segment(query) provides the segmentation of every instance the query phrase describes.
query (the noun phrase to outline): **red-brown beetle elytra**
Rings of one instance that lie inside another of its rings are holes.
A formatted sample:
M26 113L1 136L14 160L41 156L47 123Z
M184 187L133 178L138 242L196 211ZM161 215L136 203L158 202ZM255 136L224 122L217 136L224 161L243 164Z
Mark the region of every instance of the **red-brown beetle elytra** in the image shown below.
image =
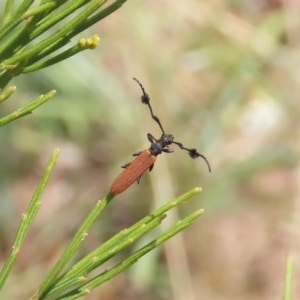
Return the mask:
M160 139L155 139L152 134L148 133L147 136L151 144L149 149L148 149L132 154L137 157L130 163L123 165L124 170L115 180L112 185L110 189L110 193L114 195L120 194L124 191L136 181L139 183L140 179L144 172L148 170L151 171L154 165L157 156L163 152L172 153L173 149L169 148L169 145L176 144L180 148L188 152L191 158L196 159L194 158L201 157L206 162L209 172L211 172L210 164L206 157L202 154L198 153L196 149L189 149L183 146L183 144L178 142L174 141L174 136L170 134L166 134L164 130L158 117L154 115L152 108L150 104L150 97L146 92L142 84L135 78L133 78L139 85L142 91L141 101L148 106L151 114L152 119L158 124L162 132Z

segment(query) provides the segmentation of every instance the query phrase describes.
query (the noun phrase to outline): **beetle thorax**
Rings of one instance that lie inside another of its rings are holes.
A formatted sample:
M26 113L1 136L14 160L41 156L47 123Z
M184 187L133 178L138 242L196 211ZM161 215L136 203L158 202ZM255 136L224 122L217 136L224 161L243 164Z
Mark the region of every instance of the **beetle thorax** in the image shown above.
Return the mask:
M162 148L164 148L169 145L171 145L173 142L174 136L170 134L162 134L161 138L156 142L159 142L161 144Z
M157 140L153 143L151 143L151 145L149 149L151 153L151 154L156 156L162 153L164 148L165 148L173 143L173 139L174 139L173 135L169 134L162 134L161 138Z

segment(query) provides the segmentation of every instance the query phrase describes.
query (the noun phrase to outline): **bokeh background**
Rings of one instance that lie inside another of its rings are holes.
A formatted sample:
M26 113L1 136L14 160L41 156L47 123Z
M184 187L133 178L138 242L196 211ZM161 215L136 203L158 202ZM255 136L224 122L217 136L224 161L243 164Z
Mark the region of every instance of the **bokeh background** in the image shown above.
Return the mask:
M184 300L282 299L283 292L286 254L291 253L296 261L292 299L300 298L299 259L300 168L299 164L300 112L300 2L296 0L212 1L147 1L130 0L119 10L80 36L99 35L101 40L98 48L78 55L60 64L38 72L21 76L13 82L19 87L14 97L2 105L1 115L7 114L38 95L53 89L57 89L57 96L32 114L1 128L0 166L0 260L4 261L11 248L12 241L22 212L26 209L35 187L54 148L59 147L62 153L44 195L41 210L19 256L18 262L4 291L5 299L26 299L51 267L92 205L107 192L113 179L119 174L121 165L132 160L131 154L148 147L147 132L160 136L159 127L150 119L148 108L140 103L141 91L131 77L136 76L144 85L151 97L154 110L161 119L165 129L188 147L195 147L208 158L212 166L212 174L201 159L191 160L187 154L174 147L176 153L160 155L152 172L143 176L140 186L136 184L115 199L93 227L79 255L83 255L123 228L129 226L158 206L196 186L203 187L203 193L170 215L166 225L198 208L205 208L205 214L196 224L155 252L142 259L132 268L95 290L84 299L131 299ZM131 252L137 245L126 251Z

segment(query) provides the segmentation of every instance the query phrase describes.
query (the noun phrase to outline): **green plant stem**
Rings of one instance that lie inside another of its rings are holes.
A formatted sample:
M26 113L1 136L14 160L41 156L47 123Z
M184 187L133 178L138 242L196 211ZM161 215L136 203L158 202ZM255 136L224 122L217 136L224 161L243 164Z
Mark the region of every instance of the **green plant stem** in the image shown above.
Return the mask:
M49 2L42 4L39 6L28 10L24 12L24 14L18 18L12 18L12 20L6 24L2 25L0 28L0 41L4 37L8 35L8 34L11 35L12 30L22 22L29 18L34 16L35 18L35 24L38 20L37 19L38 15L39 17L55 8L59 5L58 1L49 1ZM27 27L25 23L22 27L22 28ZM3 46L1 47L5 49Z
M152 213L133 225L131 227L121 231L81 260L77 263L64 274L60 278L56 286L51 290L50 294L63 290L67 285L71 285L77 283L82 280L83 277L123 249L128 245L128 241L133 241L135 240L149 230L147 226L152 222L158 218L161 218L165 216L166 212L183 203L202 191L202 189L197 187L170 202L167 203Z
M56 92L57 91L53 90L44 95L42 95L32 101L31 102L12 113L0 119L0 127L6 125L11 122L19 118L29 114L34 110L49 100L55 95Z
M26 213L23 214L15 239L12 249L12 251L9 256L4 265L0 273L0 290L1 290L9 274L16 259L27 234L30 227L36 215L41 203L40 199L47 183L52 172L58 157L59 153L59 149L55 149L53 152L51 157L47 165L45 172L36 189L28 208Z
M111 279L132 265L140 258L152 250L160 245L167 240L193 223L195 219L196 219L204 213L203 209L200 209L182 220L178 221L178 223L165 232L145 246L135 252L126 259L109 270L102 273L95 277L91 280L84 284L79 288L72 291L56 299L58 300L73 300L90 293L90 291L94 288Z
M102 264L109 259L131 244L136 240L154 228L157 227L166 216L167 215L162 215L152 220L152 221L147 224L145 224L135 231L118 241L109 248L103 247L98 247L97 251L93 251L93 256L89 255L87 256L88 260L84 258L84 263L81 263L81 268L79 267L75 268L77 272L68 272L68 276L59 281L57 285L51 289L51 292L46 296L56 293L60 293L65 290L70 290L70 288L76 284L82 283L85 276L89 271L93 270L97 267ZM71 269L74 270L74 268Z
M10 12L5 16L5 21L0 28L0 39L21 22L22 20L21 16L23 15L32 4L35 0L23 0L14 14L12 13L14 2L15 1L8 1L8 7L6 7L6 10Z
M7 24L5 24L5 26L0 27L0 40L1 40L6 36L9 34L9 38L10 37L15 27L19 25L22 21L22 19L17 19ZM1 44L1 48L4 49L6 49L2 46ZM3 44L3 41L2 42Z
M0 88L2 91L12 78L20 74L26 63L24 60L23 62L18 65L6 65L5 67L6 71L1 74L0 77Z
M23 0L19 7L18 8L14 15L13 14L11 18L12 20L15 19L19 19L28 9L33 3L36 0Z
M36 15L43 13L52 9L56 7L57 5L58 4L54 1L46 3L34 8L28 10L22 17L23 20Z
M51 12L55 10L60 11L58 10L63 9L59 7L66 3L70 1L68 0L42 0L40 4L44 9L37 13L33 15L34 23L37 24L43 19L47 17ZM22 19L26 20L26 17L27 13L31 10L28 10L22 17ZM31 9L34 10L35 8ZM38 6L37 9L39 9Z
M76 54L87 49L93 49L98 45L100 38L96 35L88 39L81 38L78 43L74 46L68 49L56 56L48 60L39 63L33 64L30 66L23 69L22 73L27 73L42 69L55 64L68 58L75 55ZM85 42L82 41L84 40Z
M177 206L185 202L203 190L197 187L170 202L167 203L149 215L145 217L124 231L122 231L114 236L114 237L96 249L85 258L75 265L70 271L72 271L74 276L78 276L83 273L79 271L74 272L75 270L80 269L93 257L97 255L98 252L100 252L100 247L102 252L106 251L116 246L121 239L128 239L131 235L133 233L140 228L154 219L163 215L168 211ZM83 271L86 272L93 270L89 268Z
M75 234L72 240L65 250L64 252L45 280L41 285L39 289L36 294L31 298L32 300L37 299L42 299L52 285L53 286L57 281L57 277L62 270L68 262L72 257L75 252L81 244L87 235L88 230L95 220L99 215L107 206L114 197L112 194L108 194L101 200L99 200L86 218L78 230Z
M7 0L6 2L4 14L3 19L3 24L5 24L9 20L11 16L14 3L14 0Z
M53 44L55 44L62 39L62 40L66 40L66 35L71 32L87 19L89 15L99 8L100 6L104 4L105 0L95 0L89 3L91 4L86 5L85 9L75 17L67 24L53 34L35 45L29 49L16 54L12 57L3 61L3 65L12 65L17 63L23 60L27 60L36 55L41 51L46 48Z
M108 0L95 0L88 2L86 0L60 1L44 1L37 7L28 9L32 3L32 1L25 0L9 21L0 27L0 40L4 39L0 45L0 72L5 71L0 75L1 88L4 88L11 79L24 71L25 73L34 71L49 66L73 55L76 54L76 46L72 47L68 50L44 62L36 63L40 60L69 43L71 39L76 35L112 13L124 4L127 0L118 0L98 13L94 13ZM81 7L81 11L57 31L29 47L26 47L30 42L46 32L50 28L72 14ZM61 9L57 9L61 4L67 2ZM17 70L13 70L14 66Z
M47 47L43 48L43 50L35 56L29 61L33 62L37 61L42 58L55 51L69 42L73 37L91 26L115 11L121 7L127 0L117 0L112 4L98 13L91 17L85 20L85 22L78 26L73 28L69 33L65 34L63 38L59 40L58 40Z
M0 94L0 103L4 102L7 99L16 91L16 86L11 86L7 88L4 92Z
M33 40L35 38L43 33L55 24L56 24L65 18L73 13L74 11L78 9L85 4L86 4L86 0L81 0L77 1L69 1L61 10L57 12L56 10L46 16L37 26L31 33L30 35ZM106 0L102 1L106 3Z
M8 38L7 38L1 43L0 48L0 57L1 61L8 57L19 50L21 46L20 42L21 40L24 44L26 41L28 39L23 37L27 35L27 25L22 25L13 30L11 30ZM1 64L1 71L4 70L5 64ZM18 65L16 64L11 64L14 65Z

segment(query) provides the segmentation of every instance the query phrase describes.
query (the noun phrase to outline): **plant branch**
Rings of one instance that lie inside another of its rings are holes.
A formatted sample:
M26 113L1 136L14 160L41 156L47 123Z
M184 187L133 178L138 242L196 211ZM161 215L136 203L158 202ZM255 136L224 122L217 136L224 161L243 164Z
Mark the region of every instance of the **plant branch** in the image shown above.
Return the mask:
M82 282L86 275L120 252L120 251L145 234L160 223L162 219L166 217L166 212L183 203L203 190L200 188L196 188L167 203L149 215L139 221L130 227L123 230L118 233L106 242L94 250L69 269L69 270L58 279L56 284L51 289L47 295L52 295L53 293L57 293L70 288L75 284Z
M22 72L23 73L27 73L42 69L48 67L66 59L74 55L87 49L94 49L98 44L100 40L100 39L97 35L93 35L93 36L87 39L83 38L79 39L78 43L72 47L63 52L56 56L46 61L30 65L29 67L25 67Z
M84 284L80 287L56 299L58 300L73 300L90 293L91 290L105 282L111 279L135 263L140 258L160 245L164 242L172 237L190 225L200 216L204 213L204 209L200 209L187 217L179 221L173 226L168 230L142 248L136 251L131 255L127 258L115 266L108 270L96 276L91 280Z
M0 119L0 127L6 125L11 122L26 115L30 114L34 110L49 100L55 95L56 92L57 91L53 90L44 95L41 95L37 98L31 101L31 102L20 108L14 112Z
M73 238L58 261L49 274L36 293L31 299L33 300L37 298L41 300L48 291L50 287L54 285L57 280L57 277L62 270L72 257L75 252L84 240L88 233L87 233L90 227L94 222L99 215L107 206L114 197L112 194L109 194L101 200L97 201L94 207L91 211L75 234Z
M4 14L3 19L3 24L5 24L9 20L11 16L14 3L14 0L7 0L6 2Z
M0 273L0 290L1 290L6 281L7 278L18 256L18 254L25 239L31 225L37 213L41 203L40 199L55 165L59 154L59 149L55 149L53 152L51 157L48 163L44 174L37 187L27 210L23 215L18 229L16 235L15 240L13 244L12 250Z
M11 86L7 88L4 92L0 94L0 103L4 102L7 98L9 98L16 90L16 86Z

